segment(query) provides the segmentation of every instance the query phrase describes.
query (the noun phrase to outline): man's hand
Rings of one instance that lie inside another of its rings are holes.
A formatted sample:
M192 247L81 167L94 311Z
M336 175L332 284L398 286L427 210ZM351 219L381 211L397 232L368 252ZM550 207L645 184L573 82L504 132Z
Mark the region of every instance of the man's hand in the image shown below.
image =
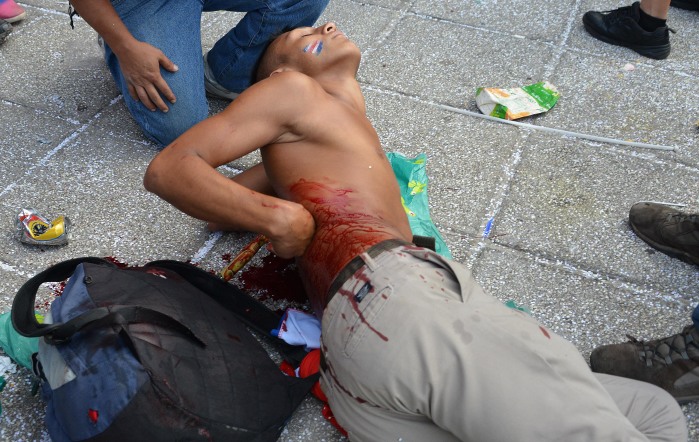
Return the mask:
M161 50L149 44L134 39L128 45L118 49L114 49L127 85L129 94L135 101L139 101L147 108L152 111L159 109L166 113L169 109L167 105L163 100L161 94L172 103L177 99L167 83L163 78L160 71L161 66L168 71L175 72L179 69Z
M166 113L169 108L162 99L161 94L171 103L175 102L176 97L162 76L160 70L161 65L166 71L175 72L179 69L161 50L151 45L136 39L126 27L109 0L69 0L81 16L105 41L117 57L123 74L126 81L129 94L134 100L139 101L147 108L152 111L159 109Z
M310 242L315 231L315 222L310 212L301 205L293 202L280 200L277 221L274 226L270 226L270 232L267 236L270 240L272 251L281 258L290 258L301 256Z

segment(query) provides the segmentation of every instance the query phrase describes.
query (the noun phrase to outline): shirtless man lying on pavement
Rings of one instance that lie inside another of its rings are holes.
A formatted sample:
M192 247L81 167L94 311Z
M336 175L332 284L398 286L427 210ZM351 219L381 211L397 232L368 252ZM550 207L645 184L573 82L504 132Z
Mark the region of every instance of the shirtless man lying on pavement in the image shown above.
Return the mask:
M260 63L257 82L220 113L192 127L161 152L147 168L144 186L191 216L210 222L212 227L257 232L268 236L276 255L296 258L309 299L322 323L322 350L325 358L321 384L338 421L348 432L351 440L372 441L621 441L685 441L688 435L683 413L671 396L655 386L629 379L593 374L575 347L527 315L484 293L465 267L411 243L411 233L394 174L366 113L365 102L356 78L360 57L360 51L332 22L316 28L303 27L275 38ZM260 148L263 163L229 179L214 169Z

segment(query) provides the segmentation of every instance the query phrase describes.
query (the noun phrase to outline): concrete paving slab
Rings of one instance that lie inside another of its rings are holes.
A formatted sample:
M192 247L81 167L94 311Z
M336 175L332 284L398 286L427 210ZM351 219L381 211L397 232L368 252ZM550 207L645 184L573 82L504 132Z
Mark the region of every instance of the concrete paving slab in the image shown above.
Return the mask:
M427 174L431 181L428 187L432 219L447 238L447 242L455 257L464 258L480 235L493 207L493 202L498 200L503 188L509 181L509 166L524 146L519 129L486 121L470 119L463 115L430 106L423 101L404 97L382 89L366 88L368 115L378 132L385 150L391 152L399 152L411 158L421 153L427 154Z
M80 130L84 131L90 128L99 128L104 131L106 137L117 137L142 146L144 148L150 148L154 156L160 148L153 143L146 139L141 129L131 117L127 109L122 95L120 95L103 108L91 119L82 126Z
M297 411L290 420L279 438L279 442L303 442L312 441L333 442L348 441L345 437L322 417L322 409L321 402L309 396L300 406Z
M450 22L454 22L481 29L491 33L504 35L513 40L521 39L525 37L532 40L555 43L565 38L566 19L575 5L573 1L566 1L547 3L545 7L533 11L531 2L524 0L482 0L471 2L466 8L460 0L450 0L438 2L431 2L427 0L416 0L411 9L418 14L440 18Z
M367 4L380 6L389 9L400 11L405 11L409 9L414 1L415 0L367 0L369 1L355 2L361 4Z
M431 18L412 15L405 15L386 39L382 48L371 53L363 59L367 74L360 75L360 80L410 95L414 95L458 107L473 100L477 87L496 87L516 81L541 78L543 66L537 63L531 63L531 58L535 55L537 60L546 60L552 56L552 48L548 45L534 41L517 39L483 30L465 28ZM489 41L486 47L481 43L485 39Z
M65 16L50 14L46 14L32 20L10 36L8 43L24 41L15 51L3 45L2 55L5 60L0 64L0 78L4 78L0 95L1 99L53 113L63 118L83 123L88 120L118 94L111 78L103 67L104 63L94 39L94 33L85 26L79 26L74 30L66 29Z
M51 441L44 427L43 422L46 406L39 395L31 395L32 384L34 377L29 371L19 367L15 373L4 375L7 384L2 393L2 402L3 412L0 418L0 440L7 441Z
M694 201L699 193L699 176L694 169L671 161L653 160L637 157L634 151L621 149L589 147L574 140L552 138L548 135L533 134L529 140L530 148L523 155L509 193L504 200L503 207L496 217L494 232L496 242L515 249L529 251L569 262L594 271L644 281L645 283L683 290L697 289L696 268L682 265L677 272L668 273L666 263L672 259L660 253L649 255L644 244L631 233L627 224L629 208L636 202L644 200L688 203ZM679 175L684 176L687 182L682 186L673 185Z
M73 226L72 240L67 246L54 248L26 246L12 241L11 246L0 251L0 260L15 262L20 257L33 256L32 266L46 266L56 261L79 256L110 256L134 264L162 258L188 260L208 235L202 223L184 215L145 190L142 185L143 173L155 152L151 147L136 144L113 136L111 131L90 128L69 142L52 156L37 164L35 169L4 196L2 219L13 219L17 207L32 206L51 217L63 214L70 218ZM52 189L49 194L34 191L39 183L51 183Z
M0 127L0 149L3 159L0 163L0 176L5 177L3 183L9 183L14 182L24 175L27 165L44 156L65 137L76 128L76 124L57 117L52 114L3 100L0 103L0 113L3 117L3 123ZM0 194L5 193L5 188L1 188Z
M317 22L320 24L332 21L361 49L364 54L375 49L381 45L384 35L402 16L401 2L396 2L390 7L368 3L361 3L351 0L332 0Z
M694 124L697 118L697 98L696 83L685 81L686 73L670 71L659 74L658 70L649 65L638 65L631 71L626 70L627 62L622 60L590 56L573 53L563 53L553 75L546 79L558 87L561 97L555 107L545 115L535 119L535 124L587 134L624 140L675 147L677 154L687 161L698 156L696 142L697 130Z
M692 300L635 286L609 276L596 274L572 267L559 260L551 259L528 252L488 245L473 268L474 275L487 291L502 301L514 300L517 304L528 308L534 316L546 326L574 343L586 359L593 348L606 343L625 341L625 333L637 336L664 336L676 333L679 327L685 326L695 304ZM599 320L601 310L612 307L616 313L606 321Z
M28 15L40 15L48 13L54 13L64 15L66 19L65 23L68 27L70 22L68 15L69 3L64 0L25 0L17 3L24 6L31 6L37 8L36 13L32 12L32 8L24 8L29 10Z
M213 12L204 12L202 20L201 33L203 52L207 51L223 36L237 24L244 15L242 13L222 11L215 11Z

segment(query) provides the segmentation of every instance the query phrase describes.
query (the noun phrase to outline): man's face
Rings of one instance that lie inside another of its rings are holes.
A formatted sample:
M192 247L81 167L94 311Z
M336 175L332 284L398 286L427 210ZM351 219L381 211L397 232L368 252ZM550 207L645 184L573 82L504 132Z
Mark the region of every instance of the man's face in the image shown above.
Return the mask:
M318 27L304 27L295 29L280 36L274 43L274 51L285 56L291 66L305 72L309 70L324 69L345 60L349 57L359 56L359 50L354 43L349 40L345 34L338 30L335 23L330 22Z

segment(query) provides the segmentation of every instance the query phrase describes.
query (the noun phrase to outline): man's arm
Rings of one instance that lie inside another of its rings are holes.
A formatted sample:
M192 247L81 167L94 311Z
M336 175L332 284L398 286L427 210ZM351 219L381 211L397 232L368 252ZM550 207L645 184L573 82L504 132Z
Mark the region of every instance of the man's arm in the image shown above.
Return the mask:
M223 112L195 125L157 155L149 166L144 179L145 187L191 216L217 224L263 234L269 238L276 254L286 258L301 255L312 238L315 228L313 217L302 205L254 191L237 183L214 169L269 144L296 141L299 136L292 133L295 121L302 113L305 100L297 98L305 93L294 89L300 74L268 79L246 90ZM288 100L279 100L283 96L295 98Z
M123 74L127 82L128 92L135 101L139 101L151 111L159 109L167 113L168 107L162 98L161 94L173 104L176 98L160 73L160 66L171 72L176 72L178 68L161 50L149 44L135 39L124 24L109 0L71 0L71 3L86 22L101 35L117 57Z

